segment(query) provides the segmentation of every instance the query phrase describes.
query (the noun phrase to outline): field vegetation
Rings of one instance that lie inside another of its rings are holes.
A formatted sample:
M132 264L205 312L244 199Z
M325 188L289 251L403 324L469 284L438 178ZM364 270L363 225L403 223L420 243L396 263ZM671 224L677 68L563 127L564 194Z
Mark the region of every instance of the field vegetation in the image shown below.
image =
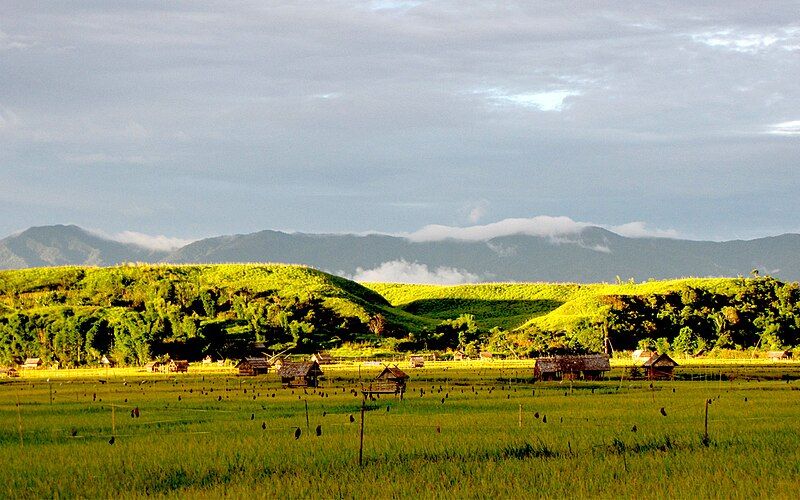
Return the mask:
M615 367L608 380L593 382L533 382L530 361L434 363L412 371L406 398L386 397L366 402L363 463L359 466L360 381L376 376L380 367L346 365L326 367L326 377L320 389L283 389L274 374L249 378L233 377L231 369L191 367L189 375L146 374L133 368L64 370L24 372L21 378L0 382L0 496L11 498L72 497L186 497L217 498L221 496L322 497L635 497L645 492L653 497L708 498L794 498L800 477L800 436L794 428L800 413L800 363L694 366L680 369L687 381L651 382L627 379L625 367ZM704 411L709 400L708 439L704 435Z

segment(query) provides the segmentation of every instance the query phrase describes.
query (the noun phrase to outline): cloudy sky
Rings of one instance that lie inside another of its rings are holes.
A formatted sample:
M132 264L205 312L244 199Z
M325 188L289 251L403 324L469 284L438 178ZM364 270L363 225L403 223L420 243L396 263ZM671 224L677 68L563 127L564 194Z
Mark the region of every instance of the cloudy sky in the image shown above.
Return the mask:
M415 233L428 224L456 227L501 224L542 215L690 238L730 239L800 231L800 8L796 2L723 1L699 7L696 2L368 1L56 1L0 0L0 236L33 225L72 223L112 234L144 234L191 238L272 228L318 232L377 231Z

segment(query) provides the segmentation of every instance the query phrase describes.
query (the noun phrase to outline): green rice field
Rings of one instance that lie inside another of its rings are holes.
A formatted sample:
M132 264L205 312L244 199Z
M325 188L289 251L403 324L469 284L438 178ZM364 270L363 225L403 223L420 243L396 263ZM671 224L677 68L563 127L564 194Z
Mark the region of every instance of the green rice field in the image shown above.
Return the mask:
M678 367L678 381L628 380L625 367L616 366L604 382L533 382L530 362L429 362L424 369L406 369L411 378L404 400L388 395L366 401L362 465L359 461L361 383L373 378L382 367L368 364L328 366L320 389L283 389L276 375L237 378L231 368L192 366L189 374L148 374L136 369L35 371L0 383L0 498L80 497L283 497L296 498L579 497L608 498L649 496L687 498L797 498L800 471L800 362L694 364ZM704 415L708 399L708 440L704 440Z

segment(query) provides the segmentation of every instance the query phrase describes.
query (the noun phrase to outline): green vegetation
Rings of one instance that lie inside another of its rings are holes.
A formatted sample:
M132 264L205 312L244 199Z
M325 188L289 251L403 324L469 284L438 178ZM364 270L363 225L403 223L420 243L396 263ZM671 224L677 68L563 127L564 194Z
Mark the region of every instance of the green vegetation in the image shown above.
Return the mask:
M204 356L236 358L251 350L253 343L263 344L262 350L308 353L320 349L338 349L345 353L368 349L386 352L460 349L472 354L485 349L517 358L545 353L601 351L606 337L615 349L653 348L690 355L700 351L791 348L800 344L800 287L795 283L783 283L768 277L725 279L696 279L594 285L531 283L483 284L452 286L386 284L361 284L302 266L241 264L237 265L141 265L106 268L66 267L0 271L0 364L9 364L31 356L68 366L95 365L105 353L125 364L137 365L158 357L199 359Z
M799 365L791 363L771 368L772 377L788 376L791 380L749 380L747 368L728 366L718 379L716 370L704 370L709 381L656 382L616 380L596 382L532 383L530 363L435 363L410 373L409 391L403 402L389 396L366 404L363 466L358 466L360 414L359 373L354 367L327 367L323 389L281 389L276 375L240 379L228 373L197 372L194 365L186 375L147 374L130 369L99 371L103 383L89 370L63 370L22 374L22 378L0 382L0 493L3 498L219 497L356 498L480 497L527 498L637 497L644 492L657 498L792 498L800 481L800 436L795 429L800 414ZM704 440L704 408L709 398L709 440ZM376 376L380 367L362 367L360 373L365 379Z

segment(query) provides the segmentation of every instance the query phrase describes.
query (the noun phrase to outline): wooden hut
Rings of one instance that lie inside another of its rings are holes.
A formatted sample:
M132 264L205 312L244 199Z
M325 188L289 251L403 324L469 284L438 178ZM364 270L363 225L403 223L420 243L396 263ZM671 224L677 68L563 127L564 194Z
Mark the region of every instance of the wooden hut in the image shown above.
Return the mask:
M24 369L39 369L44 366L41 358L27 358L23 364L21 368Z
M493 353L485 351L481 351L479 354L480 359L483 360L487 360L491 361L494 357Z
M410 367L413 368L420 368L424 367L425 363L424 357L420 356L411 356L409 362L410 360Z
M334 364L333 358L329 353L325 352L319 352L311 355L311 361L315 361L320 365L329 365Z
M117 364L114 358L112 357L107 355L103 355L101 359L101 363L104 367L108 367L107 368L116 366Z
M168 365L168 372L173 373L187 373L189 366L189 362L185 360L171 360Z
M318 380L323 374L317 361L294 362L284 361L278 372L282 383L286 387L318 387Z
M787 360L792 358L792 352L787 350L780 350L778 351L770 351L767 353L767 357L772 360Z
M536 379L546 381L561 380L562 376L559 365L555 358L536 358L534 365L534 375Z
M7 377L12 378L19 377L19 374L17 370L13 367L8 367L10 368L5 368L1 370L0 369L0 373L4 373Z
M666 380L674 378L673 370L678 364L669 356L665 353L661 354L655 353L642 365L646 372L647 378L650 380Z
M265 358L248 357L239 362L236 367L240 376L253 376L267 374L270 366L267 359Z
M601 378L605 372L610 371L610 365L609 356L602 354L590 355L562 356L546 358L539 358L535 361L534 370L534 375L541 380L560 380L564 378L571 379L597 380Z
M395 367L385 366L383 371L376 377L377 384L383 384L387 387L390 387L394 389L395 394L404 394L406 387L406 383L409 378L409 376L395 365Z
M453 356L453 360L455 361L459 361L470 360L470 356L465 352L460 350L454 352Z
M163 363L158 361L151 361L145 365L145 371L153 373L156 373L162 371L162 369Z
M642 363L646 361L652 357L653 353L652 351L639 349L633 351L632 356L631 356L634 363L640 362Z

